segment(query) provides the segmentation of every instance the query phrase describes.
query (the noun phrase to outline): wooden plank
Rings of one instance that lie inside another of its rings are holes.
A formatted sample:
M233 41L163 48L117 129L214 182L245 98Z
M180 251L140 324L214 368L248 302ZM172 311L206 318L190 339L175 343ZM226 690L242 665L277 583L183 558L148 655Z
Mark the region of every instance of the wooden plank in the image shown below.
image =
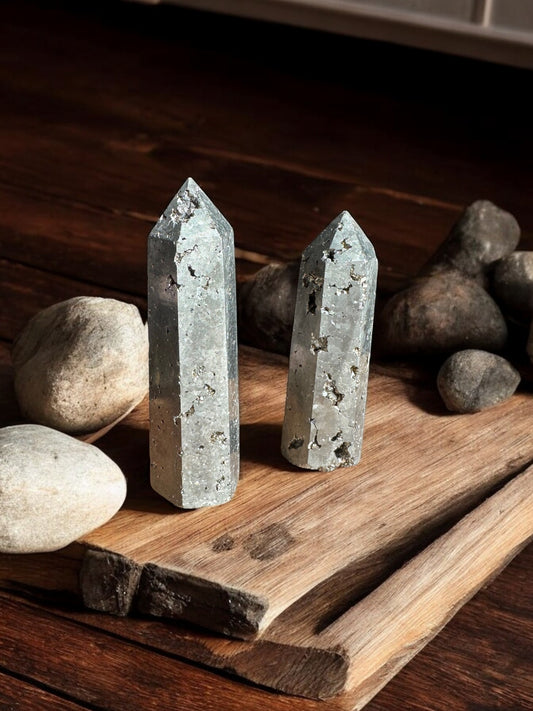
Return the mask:
M139 487L132 501L111 522L83 540L85 544L121 555L148 566L140 585L144 610L188 619L237 636L252 636L265 630L283 611L318 587L342 578L349 589L338 584L330 604L347 605L346 595L360 595L384 575L384 567L406 555L408 548L467 510L497 484L532 460L528 394L519 394L497 408L470 416L466 430L464 416L445 415L433 385L424 389L418 384L406 383L375 370L370 378L365 443L362 462L357 468L338 469L334 474L297 471L286 464L278 453L277 438L281 424L286 361L243 348L241 366L242 480L235 499L224 507L223 518L217 509L179 512ZM174 607L167 600L180 588L191 598L187 604L179 596ZM161 597L150 593L154 584L169 592ZM208 623L203 612L206 605L211 609ZM280 632L286 639L291 637L283 625ZM306 624L316 625L318 612ZM234 610L232 600L240 601Z
M0 143L8 146L0 160L5 182L0 197L0 223L4 236L0 256L20 260L32 266L47 269L72 276L138 294L146 293L145 258L147 234L166 202L187 175L178 175L168 166L181 165L196 178L234 226L236 246L270 256L270 261L297 259L304 248L339 212L348 208L372 238L379 256L388 264L380 274L381 283L390 289L398 278L413 275L446 236L461 207L430 201L420 204L402 194L382 192L356 184L301 175L293 171L244 163L236 157L220 157L209 163L191 151L174 146L161 147L162 159L154 167L152 155L120 146L114 149L115 167L102 168L108 161L107 137L88 125L74 128L54 124L45 133L23 116L14 116L14 125L0 128ZM51 177L47 166L63 154L65 144L70 147ZM125 193L122 171L126 169L131 177ZM412 258L406 263L404 251L406 244L412 248ZM231 184L220 180L220 175L232 175ZM38 191L25 185L41 185ZM83 174L77 169L83 160Z
M141 314L145 314L145 298L82 282L72 278L55 275L0 258L0 283L2 287L0 315L0 339L11 341L20 332L30 318L42 309L60 301L77 296L99 296L107 298L114 298L132 303L139 307Z
M379 587L320 633L312 635L303 644L291 646L262 639L253 643L225 641L198 630L177 627L169 629L153 623L132 620L127 628L109 618L102 627L145 643L150 638L152 646L220 669L229 670L261 684L306 696L329 698L342 688L344 692L323 709L360 709L405 664L421 649L478 589L498 572L533 535L532 499L533 495L533 467L515 478L394 574ZM68 585L68 579L58 575L52 556L28 556L20 563L7 564L2 576L14 569L19 580L27 581L36 572L48 568L56 586ZM80 619L80 614L66 612L66 616ZM18 587L24 592L29 588L26 584ZM0 565L8 557L0 556Z
M521 215L530 226L531 210L526 196L500 177L510 173L529 182L528 159L532 143L527 137L525 116L511 116L506 107L514 101L513 85L525 76L516 70L491 67L490 78L482 65L458 63L453 95L454 103L461 106L460 120L449 122L449 94L444 92L453 60L399 52L365 43L356 49L352 43L319 35L323 52L334 51L337 58L335 82L322 63L323 54L314 51L317 38L312 32L297 35L307 48L299 54L306 62L294 63L294 33L278 31L277 56L272 58L270 29L259 25L240 36L238 24L225 21L225 33L207 28L202 16L186 16L192 31L177 44L172 34L161 30L165 23L174 24L181 15L178 9L137 8L121 19L121 32L116 34L112 22L96 10L80 18L69 18L69 32L61 30L65 19L59 12L42 16L49 24L48 42L53 42L57 52L51 55L39 32L38 8L30 20L11 10L11 22L6 23L2 80L9 89L16 79L16 90L31 90L38 96L60 96L59 117L63 123L76 123L79 111L117 134L124 125L131 127L130 140L134 135L175 137L210 160L217 156L236 154L249 161L295 167L298 171L397 190L460 204L482 196L498 200ZM411 78L422 58L431 64L432 83L425 86L424 101L408 101L398 86L398 75L388 69L403 58L403 76ZM384 172L381 160L376 160L383 137L391 132L390 116L394 117L389 164ZM496 107L487 88L497 81L502 92ZM238 112L224 99L228 96L240 97L246 111ZM365 72L358 72L354 92L353 65L364 58ZM20 63L19 48L23 41L32 55ZM45 60L50 70L44 77L34 70ZM94 58L92 36L99 36L99 56ZM255 121L251 132L249 116L268 116L268 121ZM486 169L482 155L490 156L495 172ZM94 92L98 92L100 110L95 116ZM213 72L209 57L217 56L217 73ZM518 135L523 152L512 150ZM275 101L265 88L275 86ZM432 171L419 169L427 164L439 167ZM212 54L223 45L226 55ZM382 93L390 90L385 104Z
M88 707L60 697L34 685L25 681L4 673L0 670L0 698L3 708L10 711L14 711L17 709L31 709L35 711L54 708L57 711L80 711Z
M257 199L269 193L283 196L289 179L294 187L286 196L284 213L289 216L295 191L306 196L298 182L330 185L335 194L356 184L370 196L405 198L418 205L436 204L457 210L475 198L487 197L515 212L529 235L533 228L533 215L527 189L517 191L505 176L513 173L523 186L532 184L528 164L533 149L524 118L510 115L504 97L522 77L521 72L492 67L491 85L499 72L502 95L496 108L485 88L489 75L481 66L460 64L453 100L461 104L461 120L449 121L448 95L441 92L450 64L423 56L432 63L434 84L426 87L424 102L407 101L383 67L387 62L366 60L367 73L358 75L357 92L348 77L353 73L339 63L336 83L329 74L285 62L283 76L267 66L259 48L269 35L256 27L256 46L250 42L245 71L237 52L243 37L235 36L235 54L221 59L216 77L205 64L205 48L197 43L176 45L169 37L162 36L157 10L144 8L142 33L127 27L127 13L119 37L97 16L77 23L71 19L68 33L60 30L65 19L57 12L49 30L58 48L52 57L38 30L38 12L35 8L29 28L27 18L13 13L11 23L6 22L1 77L11 100L6 104L4 154L10 179L46 185L39 173L57 182L65 170L75 177L79 201L98 189L117 209L144 214L158 214L162 198L155 192L159 175L166 195L176 181L176 164L201 179L214 178L218 191L214 196L232 219L232 201L238 201L241 221L249 209L251 223ZM258 208L265 237L277 211L268 209ZM272 102L261 86L274 80L283 102ZM222 99L230 95L240 96L248 111L237 112ZM282 219L270 228L270 236L280 233L293 237ZM100 37L98 59L91 55L91 31ZM391 150L386 164L379 158L385 134ZM288 55L290 34L285 36L286 46L279 46L279 63ZM58 176L49 167L48 152L55 149ZM248 117L268 115L268 122L256 122L251 132ZM22 40L31 53L21 64L19 50ZM45 59L50 69L45 78L35 70ZM190 71L175 76L179 62L187 62ZM76 157L76 146L83 147L83 172ZM310 193L304 208L321 207ZM203 29L199 35L207 43L217 39ZM180 92L172 95L167 88L179 80ZM210 95L209 112L197 113ZM328 140L320 140L329 126L335 127ZM248 168L257 178L248 184L245 177ZM389 118L394 115L394 134L389 136ZM247 184L252 201L240 197ZM341 43L343 52L354 53L351 45ZM319 65L312 51L306 61ZM311 45L314 35L299 35ZM391 50L391 60L406 61ZM228 32L236 32L237 25L226 24ZM490 171L481 157L490 156ZM138 180L144 190L131 190ZM99 176L93 172L93 160L99 167ZM434 171L420 168L425 165L438 166ZM128 51L133 41L138 51ZM91 100L97 90L99 102ZM72 61L61 61L66 53ZM304 131L300 117L306 116Z
M416 545L435 533L438 527L463 512L494 485L533 458L528 441L528 395L517 395L509 404L468 418L472 428L464 434L464 417L444 415L433 386L426 389L375 371L371 378L364 461L356 470L339 470L333 475L296 471L286 465L277 451L276 439L281 423L286 362L282 357L270 357L244 348L241 364L241 389L243 441L242 479L236 499L225 507L224 518L216 511L177 512L150 489L147 480L147 411L141 406L100 444L127 470L129 482L128 504L109 524L85 539L86 544L130 558L141 564L150 563L152 572L163 575L163 581L186 580L194 592L192 610L184 610L184 617L196 621L197 610L207 603L220 608L210 623L219 629L229 627L237 634L253 634L264 628L302 597L303 605L292 633L287 633L283 616L269 634L304 637L323 615L330 616L377 582ZM258 618L249 630L246 605L235 618L218 598L220 587L241 592L252 609L259 601ZM306 616L309 599L304 597L334 580L338 583L328 608ZM402 466L399 471L388 463L402 450ZM334 529L322 514L325 509L336 523ZM153 600L144 603L153 612L158 612ZM494 461L495 453L513 452L509 458L504 454ZM471 470L470 459L478 461L476 471ZM499 431L495 436L491 431L497 421ZM457 451L461 452L462 463L457 466ZM440 451L433 463L430 452ZM181 615L180 610L169 610L171 615ZM397 478L391 490L386 483ZM287 582L280 591L279 579ZM402 429L393 424L402 419ZM397 498L391 506L388 497Z
M307 595L301 594L299 599L293 598L294 604L275 620L256 643L222 641L206 633L185 630L180 636L181 646L175 639L174 647L183 655L217 668L232 669L236 673L259 683L274 686L289 692L314 696L327 695L350 685L346 676L352 668L351 662L346 662L350 657L352 646L356 644L350 634L361 626L335 622L342 610L349 608L347 614L349 621L359 606L349 607L364 593L380 582L400 560L405 560L408 552L432 535L438 526L465 507L503 476L509 475L524 463L523 459L516 459L512 462L506 460L505 472L480 484L475 492L470 492L459 508L456 500L450 505L451 509L444 513L437 511L430 523L426 520L421 522L415 533L412 529L403 541L390 543L373 559L368 555L340 567L337 574L333 573L318 580ZM107 448L117 457L121 428L127 439L127 448L130 461L137 460L145 463L132 473L133 467L127 469L130 485L135 478L141 479L130 488L129 505L107 526L113 528L121 514L128 518L132 535L137 536L142 529L141 525L151 527L156 524L155 536L161 549L161 536L181 555L185 547L180 539L181 531L176 539L176 531L162 531L159 519L169 521L169 508L166 502L158 501L153 492L146 494L147 457L133 454L136 446L132 444L140 433L145 434L146 413L139 407L130 417L129 421L108 435ZM5 585L17 588L17 581L24 580L26 591L45 590L49 587L77 591L77 576L81 562L81 546L75 546L57 558L57 553L46 556L23 556L24 567L15 556L2 556L2 577ZM251 373L256 373L260 362L266 380L272 389L273 374L282 367L285 359L278 357L266 357L252 352L244 356L245 388L243 394L245 403L250 401L251 414L244 406L243 413L245 424L249 419L254 420L260 401L264 405L264 393L252 395L258 384L250 380ZM301 552L296 560L289 558L278 576L290 586L294 584L294 570L300 577L305 569L305 561ZM238 540L233 533L220 534L211 531L207 539L219 541L216 556L225 555L232 549L228 546L232 535ZM377 383L382 378L396 382L404 399L406 389L420 390L422 382L403 381L376 374L370 382ZM388 425L402 408L395 404L394 393L396 387L388 388L384 396L388 403ZM284 494L297 501L297 497L286 489L278 501L269 502L274 511L281 504L282 509ZM319 563L324 555L321 543L312 535L313 545ZM419 402L427 409L432 400L430 392L419 394ZM503 413L503 408L499 408L498 419L502 431L508 430ZM447 431L446 442L454 445L459 432ZM433 493L431 477L423 476L424 488ZM515 396L512 410L520 418L519 396ZM339 643L345 641L349 651L345 656L338 653ZM335 537L346 535L336 517ZM253 439L250 447L256 456L261 449ZM105 527L95 533L91 545L105 533ZM437 611L445 617L450 608L437 605ZM300 477L292 470L290 484L294 486ZM172 578L172 571L168 575L162 565L163 569L163 583L168 585L168 577ZM478 438L473 438L474 451L478 451L482 443ZM107 575L113 577L119 569L111 565ZM375 423L374 427L384 426L382 413ZM225 516L222 529L227 531L231 526ZM443 480L447 487L454 481L444 474ZM379 676L375 686L369 685L373 694L381 682ZM144 435L139 441L139 447L146 448L146 441ZM264 544L269 545L268 539L260 536L258 545ZM359 536L364 535L365 525L357 527ZM163 611L175 616L176 610L169 609L167 599L167 609ZM49 566L53 568L52 584L46 580L50 579ZM515 432L518 440L525 439L523 433ZM390 644L390 640L384 633L383 644ZM307 525L311 531L317 526L310 521ZM352 696L341 701L352 704ZM409 441L410 433L404 430L403 435ZM258 496L261 500L266 495L259 490ZM439 471L443 472L441 459L438 464ZM332 639L338 631L339 636L333 644ZM273 667L268 663L269 659L277 662ZM389 586L394 577L382 584ZM519 454L514 445L510 445L515 454ZM435 420L442 419L440 415L433 415ZM271 446L268 441L264 444L268 450ZM133 559L140 559L134 550ZM434 435L430 426L429 439ZM493 446L500 447L501 443L496 441ZM390 426L385 426L388 433L392 431ZM178 521L184 517L177 512ZM171 528L179 528L173 521ZM322 671L321 675L317 673L318 666ZM265 529L263 517L261 530ZM457 425L463 418L457 417ZM485 422L485 430L491 431ZM120 556L124 549L119 546ZM431 420L427 413L421 414ZM360 696L358 690L353 698ZM304 497L311 495L307 490ZM411 561L407 568L415 564ZM501 536L493 539L499 541Z
M325 699L343 691L336 701L339 708L360 709L423 647L479 588L496 575L533 536L532 500L533 496L533 467L529 469L487 500L390 577L380 586L322 631L295 645L284 644L281 638L274 643L268 634L255 643L223 642L199 633L186 634L195 652L185 652L205 663L235 671L248 679L295 694Z
M483 585L497 574L533 537L533 466L485 502L391 577L381 586L340 618L319 636L321 644L337 650L346 657L349 669L345 686L357 699L354 708L359 709L438 632L463 604ZM325 689L326 696L332 689Z
M134 703L136 709L179 708L212 711L235 711L243 707L239 694L240 684L236 681L155 652L141 644L129 643L113 636L59 617L34 606L25 606L0 593L2 612L0 616L0 667L8 673L12 670L36 684L44 684L51 693L69 695L74 694L78 703L113 711L128 711ZM248 686L246 690L246 708L250 711L261 711L270 697L279 711L288 711L293 708L294 699ZM311 700L301 704L302 711L317 711L321 706ZM155 668L160 682L155 681L152 672ZM24 634L23 630L31 630L31 634Z
M430 698L432 711L446 711L456 707L464 683L481 708L492 708L496 702L506 709L529 709L533 701L533 682L531 674L532 600L530 593L530 571L533 560L533 547L529 546L494 582L460 611L444 630L391 681L367 707L369 711L382 711L386 708L396 708L398 698L409 698L410 708L417 711L425 709ZM37 585L28 586L28 580L46 579L51 587L64 588L65 579L53 564L53 556L36 555L12 557L9 566L0 573L2 581L6 573L12 578L11 593L0 592L0 596L15 600L14 595L33 600L32 605L44 605L56 616L65 617L81 624L83 634L91 627L100 632L107 631L116 639L125 639L172 656L192 659L203 664L228 671L228 654L237 646L245 650L258 644L222 640L215 635L175 623L170 624L152 619L132 617L126 619L79 610L76 606L64 604L62 595L41 590ZM316 709L345 711L347 696L341 696L320 703ZM220 709L233 709L235 688L229 690L221 686L219 699ZM264 703L278 710L277 697L266 693ZM88 645L85 655L91 657L97 666L98 649ZM291 697L292 708L299 708L302 701ZM73 625L70 634L78 636L77 627ZM107 681L104 676L100 685L105 688ZM0 555L0 567L7 557ZM20 637L24 636L24 628L20 628Z

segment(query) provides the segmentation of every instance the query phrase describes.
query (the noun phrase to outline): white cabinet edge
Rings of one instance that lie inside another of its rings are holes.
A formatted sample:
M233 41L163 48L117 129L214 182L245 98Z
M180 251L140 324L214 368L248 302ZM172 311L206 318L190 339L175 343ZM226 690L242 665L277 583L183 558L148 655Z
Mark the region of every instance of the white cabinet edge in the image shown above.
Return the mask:
M533 68L533 33L497 27L486 23L462 21L428 13L391 9L386 7L363 5L351 0L134 0L150 4L173 4L200 10L214 11L238 16L287 24L376 40L385 41L528 68Z

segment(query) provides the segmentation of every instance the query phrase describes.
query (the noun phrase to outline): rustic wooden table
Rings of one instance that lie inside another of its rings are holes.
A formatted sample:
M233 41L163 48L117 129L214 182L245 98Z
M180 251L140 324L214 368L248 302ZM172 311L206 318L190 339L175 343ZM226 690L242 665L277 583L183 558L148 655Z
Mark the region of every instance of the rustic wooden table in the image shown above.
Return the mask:
M150 225L188 174L202 185L234 226L240 279L269 261L297 258L301 250L341 209L349 209L373 240L381 263L380 293L387 294L411 277L444 237L463 206L483 196L513 212L523 228L522 248L533 248L533 140L528 102L531 74L523 70L185 10L107 2L38 2L6 0L2 7L0 79L2 86L0 225L0 348L2 425L16 420L9 383L9 344L28 318L44 306L80 294L111 296L136 303L145 311L145 246ZM71 594L48 594L39 587L11 585L5 559L0 594L0 707L8 709L256 709L320 711L321 703L279 695L184 661L157 648L157 629L168 635L167 622L117 619L85 611ZM533 550L531 546L457 614L447 627L366 707L371 711L529 710L533 708ZM147 469L147 454L126 462L118 439L109 451L123 465ZM53 568L44 556L41 577L69 575ZM134 639L127 633L130 624L138 625Z

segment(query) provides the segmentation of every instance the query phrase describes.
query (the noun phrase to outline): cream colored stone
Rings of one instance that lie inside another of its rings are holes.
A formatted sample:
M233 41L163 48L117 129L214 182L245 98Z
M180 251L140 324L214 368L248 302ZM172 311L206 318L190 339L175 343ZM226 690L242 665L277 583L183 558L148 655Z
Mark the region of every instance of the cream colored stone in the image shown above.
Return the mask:
M119 467L99 449L55 430L38 425L19 425L0 429L0 553L25 553L54 551L65 546L103 524L113 516L123 503L126 493L126 481Z
M28 420L49 426L71 434L95 431L115 421L142 400L148 389L148 334L136 306L115 300L95 297L76 297L45 309L31 319L16 340L13 349L13 363L15 375L15 389L21 411Z

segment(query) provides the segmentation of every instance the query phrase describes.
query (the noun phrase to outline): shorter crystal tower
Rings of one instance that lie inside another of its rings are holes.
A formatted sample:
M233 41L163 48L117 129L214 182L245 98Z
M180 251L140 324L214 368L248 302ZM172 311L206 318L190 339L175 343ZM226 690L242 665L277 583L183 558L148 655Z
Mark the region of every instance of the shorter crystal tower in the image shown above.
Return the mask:
M344 211L308 246L302 255L292 337L284 423L282 437L282 453L289 462L301 468L326 471L357 464L361 456L378 265L373 246L351 215Z

